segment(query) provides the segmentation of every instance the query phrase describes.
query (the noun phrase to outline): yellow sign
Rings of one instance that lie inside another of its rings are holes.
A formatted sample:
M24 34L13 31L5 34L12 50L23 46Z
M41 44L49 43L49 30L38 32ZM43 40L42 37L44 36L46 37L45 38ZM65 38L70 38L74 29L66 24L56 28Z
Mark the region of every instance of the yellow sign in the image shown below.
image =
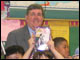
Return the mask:
M65 22L61 21L63 22L58 21L60 22L54 21L56 22L52 21L54 22L49 22L49 25L51 29L51 32L52 38L59 37L64 37L68 42L69 45L69 22Z

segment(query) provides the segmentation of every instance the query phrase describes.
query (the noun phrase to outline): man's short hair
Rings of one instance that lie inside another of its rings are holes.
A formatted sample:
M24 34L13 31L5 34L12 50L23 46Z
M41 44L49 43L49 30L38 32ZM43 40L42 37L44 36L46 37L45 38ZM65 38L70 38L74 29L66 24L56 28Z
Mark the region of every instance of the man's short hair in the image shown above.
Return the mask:
M42 6L38 4L31 4L27 9L27 16L29 12L29 11L35 9L41 9L43 17L44 15L44 14Z
M56 47L60 45L60 43L62 43L64 41L68 42L67 41L65 38L61 37L57 37L53 39L54 43L55 48Z
M17 53L21 53L19 54L24 55L24 50L21 46L13 45L15 46L11 46L5 49L6 53L5 57L6 59L6 56L13 55L11 54Z

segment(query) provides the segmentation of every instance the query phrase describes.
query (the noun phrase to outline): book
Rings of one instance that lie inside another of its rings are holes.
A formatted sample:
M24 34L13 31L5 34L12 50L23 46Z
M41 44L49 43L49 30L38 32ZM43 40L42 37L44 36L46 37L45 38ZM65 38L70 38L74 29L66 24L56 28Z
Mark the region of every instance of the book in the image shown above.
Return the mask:
M50 40L50 28L48 27L37 27L36 30L36 49L41 51L48 50L47 42Z

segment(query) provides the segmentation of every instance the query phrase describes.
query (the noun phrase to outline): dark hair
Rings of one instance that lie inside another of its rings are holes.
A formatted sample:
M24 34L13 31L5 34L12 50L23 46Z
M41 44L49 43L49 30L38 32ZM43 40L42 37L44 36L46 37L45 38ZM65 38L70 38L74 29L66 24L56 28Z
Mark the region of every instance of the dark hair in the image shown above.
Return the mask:
M24 50L21 46L13 45L15 46L11 46L5 49L6 52L5 59L7 55L8 56L15 53L21 53L19 54L24 55Z
M53 54L49 51L38 51L34 53L33 58L34 59L40 59L41 56L44 55L48 57L50 59L54 58L53 57Z
M53 39L54 43L54 46L57 47L61 42L66 41L67 43L67 40L65 38L61 37L57 37Z
M35 9L41 9L42 13L43 17L44 16L43 9L41 5L37 4L31 4L27 9L27 16L29 12L29 11Z

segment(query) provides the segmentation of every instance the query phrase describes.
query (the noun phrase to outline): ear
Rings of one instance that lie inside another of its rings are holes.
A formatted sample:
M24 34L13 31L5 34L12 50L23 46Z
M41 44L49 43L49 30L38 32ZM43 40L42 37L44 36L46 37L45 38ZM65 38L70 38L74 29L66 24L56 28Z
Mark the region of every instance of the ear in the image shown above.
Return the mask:
M27 20L28 19L26 14L25 19Z
M26 24L28 19L27 15L26 14L25 18Z
M57 49L59 48L55 47L56 50L59 50Z

